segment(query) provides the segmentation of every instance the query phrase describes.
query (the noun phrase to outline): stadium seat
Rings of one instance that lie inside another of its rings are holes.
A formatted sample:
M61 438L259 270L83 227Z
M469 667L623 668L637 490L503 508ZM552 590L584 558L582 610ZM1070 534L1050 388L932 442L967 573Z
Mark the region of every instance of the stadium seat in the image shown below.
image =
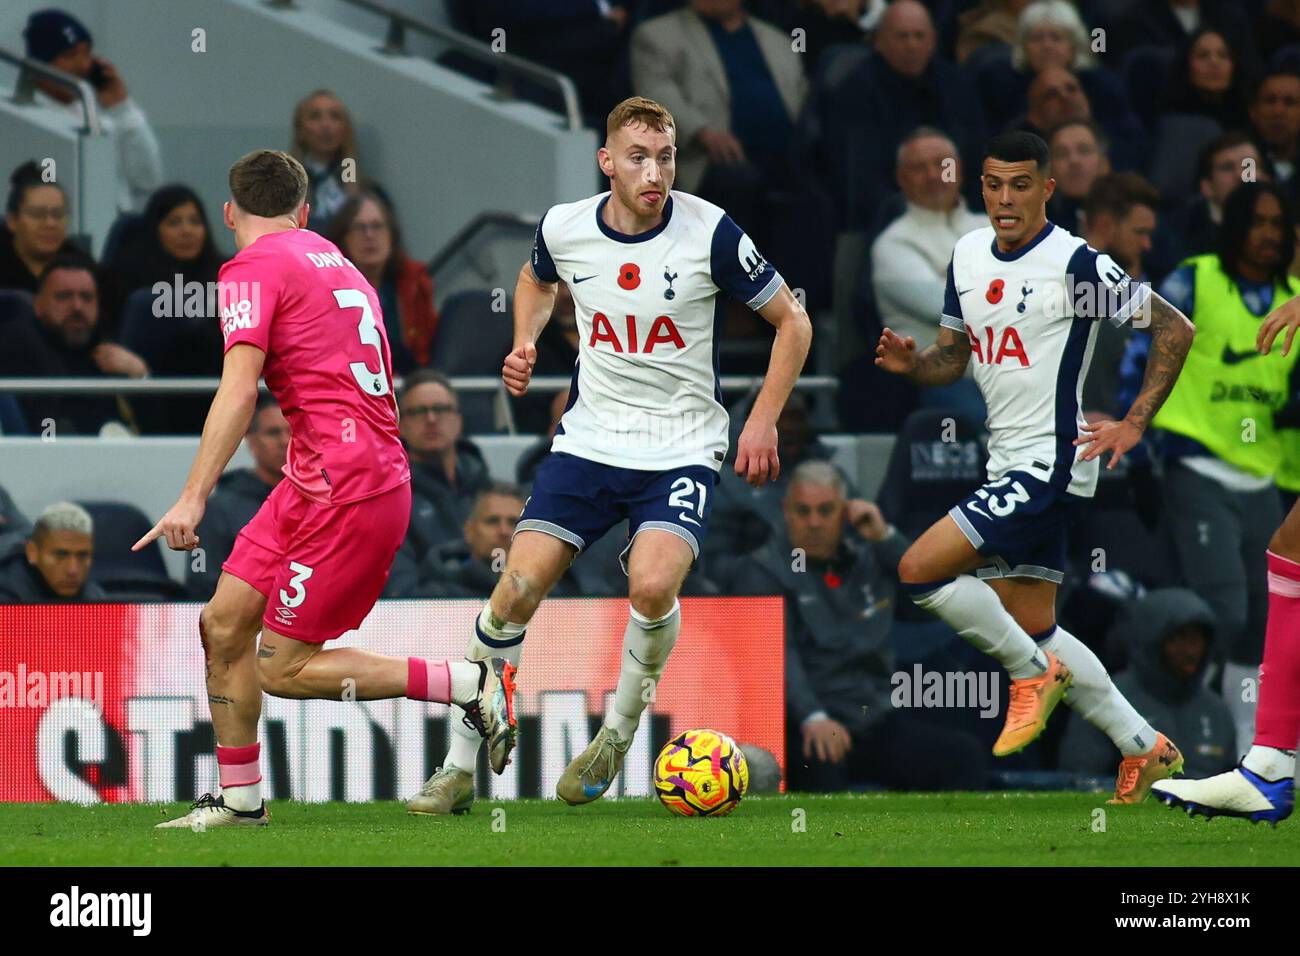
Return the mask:
M1153 140L1155 144L1149 160L1148 178L1165 199L1183 197L1194 192L1197 187L1197 157L1201 149L1221 132L1222 128L1215 120L1199 115L1173 113L1161 117L1156 125Z
M504 357L510 352L513 342L512 310L509 296L504 299L504 311L495 311L493 306L496 295L492 290L472 290L453 294L444 303L432 352L431 366L450 376L488 376L499 378ZM466 434L480 434L508 430L498 414L497 394L476 391L458 396Z
M903 533L914 538L945 514L951 507L981 485L985 479L986 452L982 442L980 425L945 409L920 409L909 415L898 432L877 501L884 515ZM952 435L945 434L948 419L955 421Z
M9 394L0 394L0 434L9 435L23 435L28 433L25 417L15 395Z
M836 233L832 261L832 309L835 347L839 355L855 353L868 346L866 331L877 324L874 297L862 297L861 290L870 283L870 250L867 232L860 230L846 230ZM869 313L864 314L861 310L864 305L869 307Z
M875 344L880 332L878 324L874 330L874 340L838 369L840 384L835 397L836 408L840 429L845 432L875 434L894 434L906 419L917 407L920 388L903 377L887 372L875 365Z
M151 529L153 524L137 507L129 503L112 501L79 501L79 505L89 512L94 522L94 557L90 577L117 601L182 601L190 599L185 587L168 576L163 560L160 540L136 553L130 550L132 544Z

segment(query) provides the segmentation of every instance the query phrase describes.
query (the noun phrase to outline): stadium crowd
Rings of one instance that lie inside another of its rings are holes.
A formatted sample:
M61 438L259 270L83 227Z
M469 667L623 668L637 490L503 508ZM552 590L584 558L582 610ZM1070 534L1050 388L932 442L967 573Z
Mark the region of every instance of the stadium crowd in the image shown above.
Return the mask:
M1296 207L1300 185L1300 3L1293 0L557 0L449 2L456 27L479 38L504 25L516 52L573 76L588 123L602 130L606 109L631 92L661 101L678 119L678 187L722 204L806 298L820 335L847 301L859 350L815 371L839 375L838 432L897 435L885 482L872 502L852 486L813 427L805 398L796 392L780 421L781 480L754 489L724 466L706 546L685 594L783 594L787 599L788 767L794 787L977 788L992 781L988 744L997 728L971 710L911 711L892 702L896 674L910 670L993 673L995 666L895 594L897 561L913 537L983 480L983 401L970 378L925 393L876 369L872 349L883 324L928 345L937 333L947 266L956 238L986 222L979 196L979 158L988 135L1008 128L1034 131L1049 143L1057 186L1048 214L1198 321L1211 314L1249 323L1300 292ZM1164 421L1080 513L1060 618L1095 650L1142 713L1180 742L1192 777L1229 769L1251 737L1240 689L1258 670L1265 627L1265 543L1300 488L1300 392L1292 380L1252 444L1221 442L1227 411L1205 400L1207 380L1251 387L1249 361L1229 349L1189 359ZM97 262L69 229L69 195L33 160L11 171L0 246L0 376L219 376L222 338L211 309L157 316L155 285L213 284L227 252L185 170L170 168L128 83L75 18L53 9L32 15L24 35L27 55L92 82L119 152L121 213ZM386 597L487 596L564 402L518 404L515 418L539 432L510 485L494 480L471 436L440 343L448 340L425 263L432 250L404 248L400 199L371 178L342 92L312 90L295 107L284 138L310 174L311 226L333 240L378 291L400 388L401 431L413 466L414 513ZM29 521L0 487L0 602L208 598L236 533L280 480L289 428L272 399L263 398L246 439L254 467L226 473L200 527L207 563L183 582L97 577L94 550L125 549L135 518L57 501ZM209 399L0 393L0 433L197 435ZM1084 395L1087 418L1122 417L1141 380L1149 336L1102 323ZM1107 741L1076 717L1000 768L1107 774L1115 763ZM617 531L573 563L556 594L625 595ZM541 346L538 373L567 374L578 349L571 302L562 297ZM37 81L47 109L68 108L60 87ZM791 549L802 549L807 567L791 568ZM737 320L729 333L762 334Z

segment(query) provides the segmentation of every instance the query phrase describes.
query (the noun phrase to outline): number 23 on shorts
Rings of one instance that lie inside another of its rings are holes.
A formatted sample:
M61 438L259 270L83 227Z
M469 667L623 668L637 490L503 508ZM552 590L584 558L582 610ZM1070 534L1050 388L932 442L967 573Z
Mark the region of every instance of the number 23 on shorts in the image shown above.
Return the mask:
M1030 495L1022 483L1007 476L976 490L975 494L984 504L993 517L1006 517L1014 512L1018 504L1030 502ZM986 518L990 517L973 501L968 501L965 506ZM1009 483L1012 490L1000 496L993 493L988 489L1006 487Z

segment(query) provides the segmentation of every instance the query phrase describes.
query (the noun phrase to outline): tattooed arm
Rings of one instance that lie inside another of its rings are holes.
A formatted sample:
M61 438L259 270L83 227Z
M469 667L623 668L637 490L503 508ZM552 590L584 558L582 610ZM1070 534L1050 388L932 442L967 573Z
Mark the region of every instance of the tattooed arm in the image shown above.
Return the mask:
M1148 303L1151 341L1142 386L1123 421L1101 421L1083 426L1086 433L1075 440L1074 445L1087 445L1080 458L1089 461L1108 450L1113 454L1107 468L1114 468L1123 455L1136 445L1173 388L1193 340L1195 328L1182 313L1159 295L1152 292Z
M941 325L936 343L918 354L913 337L902 338L888 328L883 329L877 352L876 365L892 373L904 375L916 384L924 386L940 386L955 383L965 372L971 351L969 337L965 334Z

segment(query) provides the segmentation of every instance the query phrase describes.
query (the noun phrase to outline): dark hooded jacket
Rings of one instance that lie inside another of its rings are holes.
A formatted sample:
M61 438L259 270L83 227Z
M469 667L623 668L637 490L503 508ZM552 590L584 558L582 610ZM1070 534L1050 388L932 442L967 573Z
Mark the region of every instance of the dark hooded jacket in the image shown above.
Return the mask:
M1230 713L1222 698L1204 687L1204 672L1213 656L1215 618L1209 606L1198 594L1183 588L1155 589L1120 610L1110 636L1111 643L1127 647L1129 666L1113 678L1116 686L1155 729L1167 735L1180 748L1186 761L1184 771L1188 777L1199 778L1226 771L1236 764L1235 729ZM1101 775L1113 773L1121 760L1112 742L1076 714L1072 712L1061 748L1061 769ZM1210 637L1200 669L1190 678L1181 678L1170 671L1163 662L1162 646L1169 634L1187 625L1200 625Z
M51 589L36 567L28 562L25 557L7 561L0 571L0 604L92 603L109 601L109 597L100 585L92 580L87 580L76 597L66 598L59 595Z

